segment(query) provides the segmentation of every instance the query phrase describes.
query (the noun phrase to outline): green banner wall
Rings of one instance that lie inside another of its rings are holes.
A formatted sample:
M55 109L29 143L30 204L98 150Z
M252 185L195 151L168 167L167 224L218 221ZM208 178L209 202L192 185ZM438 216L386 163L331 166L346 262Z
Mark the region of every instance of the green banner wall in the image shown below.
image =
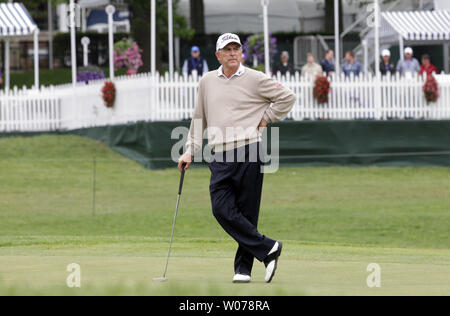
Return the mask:
M301 166L330 166L334 165L351 166L450 166L450 121L414 121L305 121L301 122L285 121L270 126L280 127L280 165ZM180 140L171 138L172 129L180 126L189 127L190 122L144 122L135 124L84 129L68 132L101 141L120 153L143 164L149 169L158 169L172 167L176 165L171 159L171 147Z

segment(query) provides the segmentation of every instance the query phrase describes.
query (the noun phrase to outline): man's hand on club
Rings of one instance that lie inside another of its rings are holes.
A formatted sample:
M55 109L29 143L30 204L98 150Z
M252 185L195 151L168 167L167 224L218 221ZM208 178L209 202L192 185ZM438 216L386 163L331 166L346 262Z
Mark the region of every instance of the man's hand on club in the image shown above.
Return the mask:
M185 164L185 168L183 169L188 170L193 160L193 156L187 152L180 157L178 164L178 169L181 173L182 171L183 164Z

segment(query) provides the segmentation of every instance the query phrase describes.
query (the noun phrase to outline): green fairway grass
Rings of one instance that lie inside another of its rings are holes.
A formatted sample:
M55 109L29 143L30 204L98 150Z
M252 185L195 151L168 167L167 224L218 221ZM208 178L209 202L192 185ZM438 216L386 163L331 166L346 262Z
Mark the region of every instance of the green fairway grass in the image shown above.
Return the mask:
M253 283L248 285L232 285L235 244L220 227L212 215L209 197L209 171L206 167L187 171L176 231L173 252L169 267L169 283L152 283L152 278L161 276L166 256L180 174L175 170L151 171L115 153L102 144L76 136L51 136L0 138L0 294L13 295L104 295L316 295L386 295L450 295L450 168L281 168L278 173L265 175L260 221L260 232L285 243L277 277L271 285L263 283L264 271L262 263L255 263ZM67 264L79 263L82 271L82 289L70 289L66 286ZM382 287L373 289L366 286L367 266L372 262L381 266ZM94 166L92 158L96 158L95 209L93 208Z

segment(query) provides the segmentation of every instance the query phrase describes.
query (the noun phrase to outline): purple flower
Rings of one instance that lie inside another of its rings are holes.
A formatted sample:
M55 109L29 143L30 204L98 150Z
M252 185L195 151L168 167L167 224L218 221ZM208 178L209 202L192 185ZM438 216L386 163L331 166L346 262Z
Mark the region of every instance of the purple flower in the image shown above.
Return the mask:
M104 73L104 72L99 69L100 68L89 66L91 67L81 68L79 71L77 75L77 81L80 82L84 82L87 84L90 80L101 79L105 78Z
M265 54L264 47L265 47L264 36L261 34L258 34L247 37L247 38L243 46L243 55L246 56L245 60L252 60L257 57L258 63L263 63ZM270 45L269 49L269 53L271 58L278 52L277 47L277 39L270 35L269 45Z

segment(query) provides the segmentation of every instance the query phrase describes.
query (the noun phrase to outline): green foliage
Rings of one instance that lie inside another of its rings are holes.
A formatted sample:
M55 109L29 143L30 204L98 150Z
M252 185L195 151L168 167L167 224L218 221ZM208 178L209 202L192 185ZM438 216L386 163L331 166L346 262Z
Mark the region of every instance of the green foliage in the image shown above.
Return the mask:
M143 56L144 67L140 69L145 72L150 70L150 13L150 1L132 0L126 0L130 7L133 17L131 21L131 26L132 36L143 50ZM161 69L161 62L162 57L166 52L168 44L168 17L167 0L157 0L156 3L156 47L156 61L160 71ZM173 3L173 26L174 36L177 36L183 39L189 39L193 37L194 31L188 27L185 17L176 13L176 11L179 1L175 0Z
M92 64L97 64L100 55L107 59L104 64L97 65L101 67L108 66L108 62L107 58L109 57L107 49L108 49L108 34L101 34L94 32L85 32L87 33L77 32L76 35L76 42L81 44L81 38L86 36L90 39L89 52L90 50L89 59ZM57 33L54 38L54 51L55 59L59 60L63 64L64 59L70 59L71 54L70 47L71 47L70 40L70 33ZM78 65L82 64L83 58L83 49L82 45L77 45L77 63ZM120 41L122 38L130 36L126 33L114 33L114 41Z
M40 84L44 86L57 85L71 83L72 81L71 68L55 68L54 70L40 69ZM19 88L25 87L30 88L34 85L34 71L30 71L18 72L11 72L11 87L17 86ZM106 77L109 77L109 67L99 67L104 73ZM115 72L116 76L126 75L126 70L122 69ZM92 67L96 69L98 67Z
M134 43L131 41L125 38L121 40L116 42L114 45L114 50L118 52L123 52L127 50L128 48L132 47Z
M95 50L97 46L108 47L108 34L102 34L95 32L87 32L83 33L78 31L76 34L76 42L81 44L81 39L86 36L90 39L90 43L89 47L90 51ZM57 33L54 37L54 41L55 53L61 55L61 52L70 52L70 33ZM114 33L114 42L119 41L125 37L129 37L127 33ZM81 45L77 45L78 51L81 54L83 50Z
M134 0L126 0L125 2L129 4L134 16L132 30L134 34L138 33L139 34L145 24L145 30L149 32L150 26L150 1ZM168 15L167 0L156 0L156 27L159 36L158 41L158 45L167 45L168 23ZM173 19L174 35L184 39L190 39L194 34L194 30L190 29L184 16L177 14L176 11L180 0L175 0L173 3Z
M263 64L259 64L259 65L255 67L253 65L251 68L265 73L265 65Z

